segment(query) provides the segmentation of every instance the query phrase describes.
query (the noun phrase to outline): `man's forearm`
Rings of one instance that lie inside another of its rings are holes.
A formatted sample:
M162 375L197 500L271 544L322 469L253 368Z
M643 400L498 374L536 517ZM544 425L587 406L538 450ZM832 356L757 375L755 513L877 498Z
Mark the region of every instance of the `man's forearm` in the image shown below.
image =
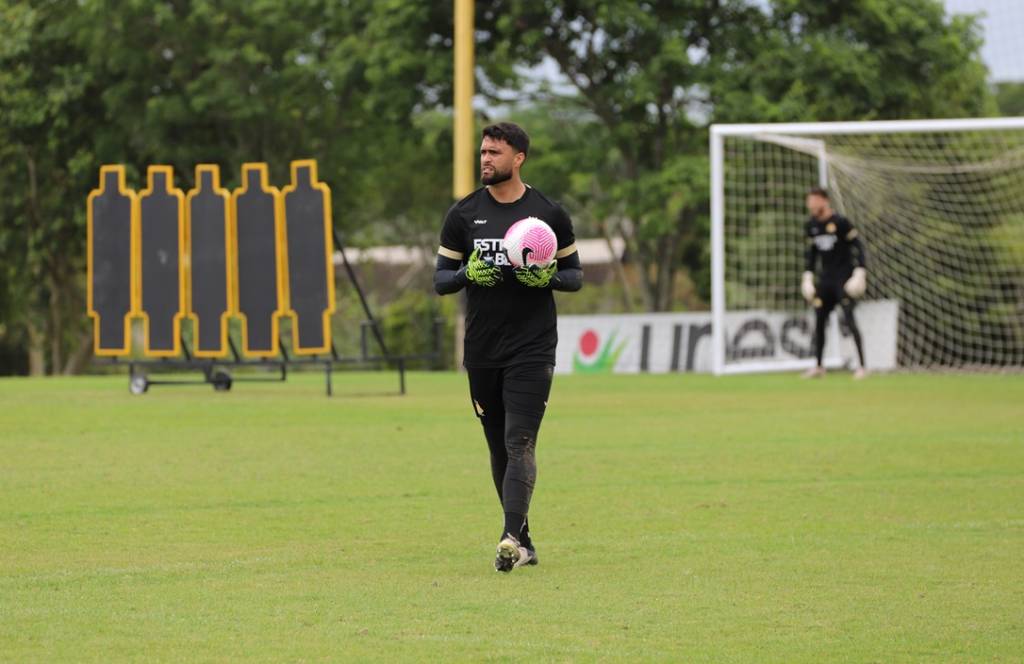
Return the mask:
M574 252L569 256L558 260L558 270L552 277L550 283L550 289L567 292L573 292L578 291L582 288L583 282L583 273L578 253Z
M464 268L459 261L439 255L436 262L436 268L434 276L434 286L435 290L439 295L443 295L455 293L465 287L468 283Z
M851 256L854 266L855 267L866 268L866 264L867 260L866 251L862 242L859 237L856 237L850 242L851 246Z
M804 253L804 259L805 271L813 273L815 271L817 254L815 245L812 242L808 241L808 245Z
M578 291L582 288L583 282L583 272L581 268L576 267L559 270L551 279L550 286L553 290L568 292L573 292Z

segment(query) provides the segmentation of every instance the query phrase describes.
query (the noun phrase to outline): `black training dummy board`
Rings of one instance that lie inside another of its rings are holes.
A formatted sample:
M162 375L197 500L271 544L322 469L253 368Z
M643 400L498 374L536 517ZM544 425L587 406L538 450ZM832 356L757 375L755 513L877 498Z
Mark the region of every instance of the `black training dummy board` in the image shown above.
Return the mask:
M232 203L234 264L232 274L234 293L233 303L242 323L241 330L243 354L256 357L272 357L277 355L279 344L279 318L287 309L285 282L282 198L278 189L268 184L268 171L266 163L245 163L242 169L242 185L232 193Z
M99 188L91 192L87 199L87 310L94 323L93 349L96 356L120 356L129 354L131 343L131 318L136 310L137 274L133 249L136 243L137 230L137 196L125 185L125 169L123 165L105 165L100 168Z
M185 247L184 194L173 186L173 168L169 166L150 166L148 170L148 187L139 194L139 313L144 325L144 354L148 357L174 357L181 353L181 320L185 313L186 285L185 262L183 258Z
M335 298L333 264L333 236L331 210L331 193L328 186L317 179L317 165L315 160L299 160L291 162L291 183L283 189L287 256L287 270L288 314L292 319L292 345L297 354L314 354L331 352L331 316L335 308Z
M195 170L195 187L186 196L186 233L189 251L189 285L187 303L188 316L193 320L193 352L195 356L215 358L227 356L228 350L229 317L233 309L231 299L231 253L230 194L220 186L220 167L212 164L199 164Z

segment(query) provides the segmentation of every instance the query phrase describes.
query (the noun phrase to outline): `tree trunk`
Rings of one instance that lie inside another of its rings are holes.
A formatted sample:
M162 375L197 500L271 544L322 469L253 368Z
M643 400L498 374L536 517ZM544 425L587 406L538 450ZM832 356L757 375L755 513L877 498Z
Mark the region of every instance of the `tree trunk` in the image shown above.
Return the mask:
M651 248L645 243L637 239L633 244L634 248L633 255L638 268L640 279L641 290L645 311L656 311L656 299L655 284L651 276L651 272L654 267L657 260L656 256L652 255Z
M603 220L598 225L600 231L608 247L612 260L613 269L618 280L622 287L623 297L623 302L625 311L630 313L634 310L632 289L621 260L615 256L614 248L611 235L606 224Z
M43 376L46 372L45 352L46 335L34 319L36 312L35 306L39 304L37 298L29 296L28 301L28 308L26 316L26 330L28 338L28 350L29 376ZM26 235L27 240L25 248L30 278L34 285L38 286L39 274L31 261L32 251L31 239L39 227L38 188L36 163L32 153L26 153L26 166L28 173L29 190L28 195L28 209L29 231Z
M29 376L41 376L45 375L45 338L36 325L31 321L26 321L26 329L28 340L28 346L27 350L29 370Z
M76 375L81 373L89 359L92 357L93 343L93 337L91 328L80 336L78 342L68 358L63 370L63 375Z
M673 283L677 269L677 253L679 233L677 232L662 239L661 245L663 253L659 274L658 286L659 298L659 311L666 311L671 310L673 294Z
M645 311L649 312L656 311L656 296L655 285L651 277L652 262L650 256L645 255L645 257L639 259L638 262L640 269L643 298L644 302Z
M50 359L51 372L55 375L59 373L63 365L62 350L63 328L63 319L60 308L60 295L55 279L50 277L49 311Z

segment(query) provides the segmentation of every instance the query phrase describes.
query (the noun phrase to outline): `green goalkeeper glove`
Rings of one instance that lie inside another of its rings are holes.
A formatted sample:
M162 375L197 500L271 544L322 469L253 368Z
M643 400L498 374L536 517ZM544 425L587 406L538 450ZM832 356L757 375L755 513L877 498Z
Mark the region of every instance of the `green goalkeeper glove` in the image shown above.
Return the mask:
M464 269L466 277L470 282L476 285L486 287L491 287L495 286L502 281L501 269L491 259L484 259L479 256L479 249L475 249L470 256L467 264Z
M513 269L517 280L525 286L539 288L547 288L557 271L557 263L554 262L547 267L543 268L537 265L523 266Z

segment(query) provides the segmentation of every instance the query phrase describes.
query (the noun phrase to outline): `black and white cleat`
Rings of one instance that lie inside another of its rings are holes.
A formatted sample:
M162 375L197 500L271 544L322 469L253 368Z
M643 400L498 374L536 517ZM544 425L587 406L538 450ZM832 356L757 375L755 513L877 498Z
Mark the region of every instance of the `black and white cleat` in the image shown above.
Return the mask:
M524 566L535 566L540 563L535 550L525 547L520 547L520 559L515 563L514 567L516 568Z
M506 535L500 542L497 547L494 565L496 571L508 573L518 566L519 561L523 559L523 552L528 551L521 546L516 538L510 535Z

